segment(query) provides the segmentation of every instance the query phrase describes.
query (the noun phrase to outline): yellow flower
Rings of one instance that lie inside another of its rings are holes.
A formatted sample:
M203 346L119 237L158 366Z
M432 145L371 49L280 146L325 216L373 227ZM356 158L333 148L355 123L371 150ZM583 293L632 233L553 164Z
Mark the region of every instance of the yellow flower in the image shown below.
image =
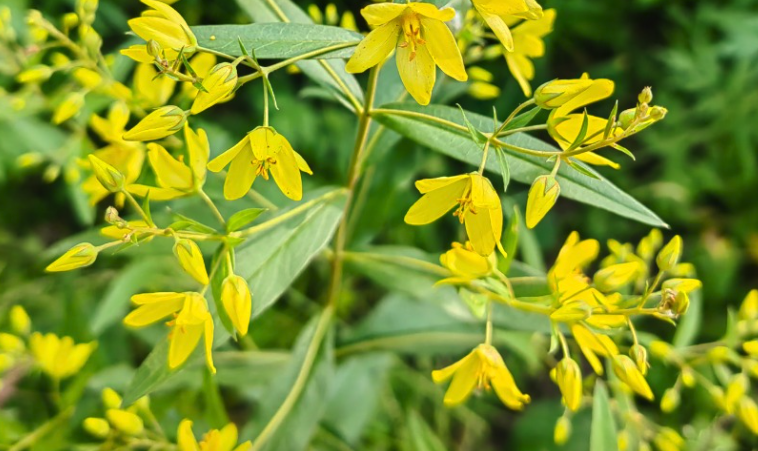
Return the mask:
M77 373L84 365L96 347L96 343L75 344L72 338L65 336L60 338L56 335L51 333L44 335L37 333L33 333L30 339L30 346L31 352L40 368L51 377L55 379L64 379Z
M25 309L20 305L15 305L10 309L9 316L9 320L12 330L19 335L28 335L31 330L31 320Z
M637 262L629 262L612 265L602 269L595 273L593 280L595 285L600 291L605 292L615 291L627 285L637 278L640 272L646 269Z
M116 409L108 409L106 412L106 417L112 426L119 431L127 435L134 436L140 435L144 430L144 424L141 418L135 414L126 410Z
M171 369L177 368L184 363L197 346L200 340L204 335L205 343L206 363L209 369L215 373L212 357L213 331L214 326L212 317L208 310L207 302L201 294L192 292L184 293L161 292L135 295L130 300L138 307L127 315L123 322L128 326L137 328L146 326L159 321L173 314L176 318L167 324L173 328L169 340L169 349L168 364Z
M121 49L120 53L139 63L153 64L156 59L147 52L146 45L142 44L143 45L133 45L125 49Z
M247 283L244 278L236 275L230 275L223 281L221 298L224 308L231 320L235 328L242 337L247 334L251 316L252 306L251 294Z
M582 93L592 86L592 81L588 79L573 79L567 80L557 79L544 84L537 88L534 97L537 105L545 109L551 109L558 108Z
M124 176L124 182L127 186L137 180L141 172L145 157L145 152L140 143L132 143L140 146L136 147L116 143L94 152L93 155L102 161L109 164ZM90 196L90 204L94 205L108 195L110 191L104 188L97 178L95 173L84 181L82 185L82 190ZM120 193L116 195L116 205L123 205L123 194ZM92 166L88 160L85 164Z
M119 170L101 159L96 154L90 154L88 157L92 170L96 178L103 188L110 192L118 192L124 189L125 177Z
M752 433L758 435L758 406L754 400L748 396L744 396L740 401L737 410L737 415L742 422L749 428Z
M563 397L563 401L567 408L572 411L578 411L581 406L582 398L582 378L581 371L577 362L570 358L566 357L558 363L555 369L554 378L559 387Z
M271 127L258 127L250 133L237 144L211 161L207 166L210 171L218 172L230 164L224 187L224 195L226 199L232 200L241 198L248 192L259 175L268 180L269 172L280 189L290 199L298 201L302 199L302 183L300 171L313 174L304 159L296 152L292 148L290 144L284 136L279 134Z
M198 282L204 285L209 285L209 279L204 260L201 252L198 246L194 241L186 239L181 239L176 242L173 248L173 252L179 261L183 269Z
M164 75L159 75L153 63L148 64L138 64L135 70L133 82L136 103L141 107L147 109L162 107L167 104L175 89L176 81L169 77Z
M615 355L613 358L613 366L614 372L619 378L623 382L631 388L635 392L647 399L652 401L654 398L653 394L646 380L633 361L627 355Z
M501 247L500 243L503 218L500 198L489 180L478 173L474 173L451 177L445 177L416 181L416 187L423 196L410 208L405 217L405 222L411 225L425 225L437 220L457 205L458 207L454 214L465 225L468 237L474 250L483 256L490 256L496 247Z
M485 257L476 252L470 242L466 242L465 246L459 243L453 243L452 248L440 257L441 264L451 272L453 277L442 280L438 283L452 283L465 282L484 277L491 274L496 262L495 254Z
M196 96L191 108L191 114L197 114L218 103L226 99L233 92L237 82L237 71L235 65L228 63L221 63L212 68L209 75L202 80L202 84L206 91L199 91Z
M16 76L16 82L27 84L44 82L51 77L53 73L53 69L48 66L41 65L37 65L23 71Z
M570 419L565 416L561 416L556 423L554 430L554 441L557 445L561 446L565 444L571 436L572 428Z
M383 62L391 53L393 49L397 49L396 60L401 80L412 97L420 104L425 105L429 104L435 81L437 65L446 74L460 82L468 79L460 52L452 33L444 23L455 18L455 11L451 8L440 9L429 3L416 2L405 4L382 3L368 6L361 10L362 15L374 30L366 36L356 49L354 54L347 63L346 70L351 73L360 73Z
M114 240L124 240L129 235L133 233L133 229L138 228L150 228L149 224L143 220L126 221L126 227L120 227L117 225L113 225L105 227L100 230L101 235ZM144 233L134 231L134 233L140 240L144 235ZM151 234L146 241L151 240L153 236Z
M680 258L682 253L682 240L680 236L676 235L660 251L656 258L656 264L661 271L667 271L671 269L676 265Z
M741 320L746 320L755 319L758 315L758 290L755 289L750 291L743 301L740 307L738 314L738 318Z
M531 187L528 195L526 211L526 224L528 228L534 228L554 206L560 194L560 186L554 176L550 175L544 175L536 178Z
M659 451L681 451L686 449L686 443L679 433L670 428L662 427L654 437L653 442Z
M129 26L133 32L146 41L155 40L162 48L179 51L183 48L185 52L189 53L194 51L197 44L196 38L183 18L176 10L166 4L156 0L143 0L141 1L152 9L143 12L142 16L128 21Z
M202 53L202 52L193 56L189 63L199 78L204 79L209 75L212 68L216 66L217 60L215 55L208 53ZM195 87L193 83L187 82L183 83L181 88L183 93L190 99L195 99L200 91Z
M514 46L514 51L505 53L504 56L510 71L519 84L526 97L530 97L533 93L529 82L535 77L535 69L531 59L543 57L545 52L544 36L551 33L556 14L555 9L549 9L544 11L543 17L536 20L524 22L520 24L512 30Z
M116 409L120 408L122 403L122 399L120 395L114 390L112 388L106 387L101 393L102 402L106 409Z
M56 108L53 114L52 123L57 125L62 123L75 116L84 106L84 95L79 92L74 92L68 94L60 104Z
M152 112L144 118L135 126L123 135L123 139L129 141L152 141L162 139L175 133L183 127L186 120L186 113L176 106L170 105L159 108Z
M85 267L92 265L96 260L98 253L97 249L90 243L80 243L69 250L63 255L47 266L45 270L48 272L61 272L68 271Z
M7 353L14 354L18 354L24 352L25 346L23 340L18 336L7 333L0 333L0 351Z
M585 357L592 367L596 374L603 375L603 366L597 356L598 354L607 357L613 357L619 354L617 346L608 336L594 333L585 326L580 324L574 324L571 328L572 335L576 341ZM629 358L629 362L634 363Z
M475 388L488 390L492 388L503 403L508 407L515 410L521 410L525 404L530 403L530 397L524 394L518 389L512 376L499 353L494 347L486 344L481 344L461 360L441 370L432 371L433 382L440 383L453 378L444 397L445 406L453 406L463 403L470 395Z
M509 28L509 23L512 23L515 19L520 18L535 20L543 17L543 12L541 6L534 1L526 0L471 0L474 6L505 48L510 52L514 51L514 38Z
M235 448L238 438L238 432L236 426L232 423L228 424L219 430L213 429L206 433L200 443L198 443L192 431L192 421L185 419L180 422L177 433L179 451L249 451L252 447L251 441L246 441Z
M96 71L91 69L81 67L74 70L72 74L79 84L88 89L93 90L97 88L102 84L103 80L102 76Z
M108 421L102 418L89 417L84 420L83 425L84 430L88 433L97 438L104 439L109 435L110 431L110 427Z
M563 150L570 147L580 134L584 119L584 113L571 113L590 104L607 98L613 93L614 84L611 80L605 79L591 80L586 72L575 82L580 83L592 83L588 87L560 106L552 110L548 119L548 131ZM584 145L593 144L604 139L604 133L608 120L597 116L587 115L588 125ZM587 152L573 157L583 162L595 165L606 165L616 169L620 166L608 159L591 152ZM619 131L611 130L612 135Z

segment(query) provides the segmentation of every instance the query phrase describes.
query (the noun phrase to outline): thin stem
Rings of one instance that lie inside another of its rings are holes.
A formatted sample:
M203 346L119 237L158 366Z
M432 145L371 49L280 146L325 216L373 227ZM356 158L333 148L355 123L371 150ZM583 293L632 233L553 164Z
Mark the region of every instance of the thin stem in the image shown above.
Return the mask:
M222 226L226 226L226 222L223 216L220 212L215 204L212 200L201 187L197 192L201 198L211 210Z
M263 86L263 98L264 100L263 105L264 109L263 114L263 127L269 127L269 94L267 85L267 81L264 77Z
M560 332L556 326L555 328L555 332L559 339L562 349L565 358L569 358L570 354L567 341L565 337L562 332Z
M488 159L488 155L490 147L490 141L488 140L485 144L483 151L483 155L482 159L478 172L481 176L483 173Z
M125 196L126 198L132 206L140 215L144 221L152 227L155 227L155 225L150 217L149 217L136 200L126 189L121 191Z
M491 345L492 341L493 330L493 322L492 318L493 314L493 310L492 302L488 302L487 307L487 317L486 321L485 340L485 344Z
M70 407L61 412L57 415L40 426L11 447L8 451L20 451L28 448L32 446L40 439L50 432L58 428L59 424L71 417L74 411L74 407Z
M549 127L545 124L539 124L541 125L536 125L517 128L509 130L503 131L497 134L498 137L504 137L519 133L534 131L545 130Z
M377 114L396 115L394 116L408 117L425 120L430 122L434 122L454 129L463 133L468 133L468 128L457 123L426 114L412 111L400 110L392 109L379 108L370 110L372 115Z
M517 114L525 108L535 103L535 100L532 98L522 103L512 111L510 115L506 119L494 134L495 137L504 130L511 121L515 118Z

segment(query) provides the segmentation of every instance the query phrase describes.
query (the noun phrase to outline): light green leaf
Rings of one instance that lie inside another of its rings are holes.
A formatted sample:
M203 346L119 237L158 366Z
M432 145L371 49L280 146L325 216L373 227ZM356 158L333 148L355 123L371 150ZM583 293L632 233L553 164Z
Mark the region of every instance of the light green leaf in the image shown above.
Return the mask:
M502 149L495 147L495 151L500 169L500 171L503 181L503 192L507 192L508 187L510 183L511 176L509 163L504 151Z
M190 27L198 40L199 46L234 56L243 56L238 39L244 44L246 49L253 51L258 59L287 59L334 47L346 46L344 48L330 51L317 55L318 59L335 58L348 58L353 54L354 48L364 37L359 33L338 27L303 23L256 23L244 25L215 25Z
M505 127L503 131L508 131L527 126L536 116L542 109L539 107L534 107L528 111L517 116Z
M598 379L596 382L593 399L593 405L591 429L589 451L618 451L617 432L615 423L609 400L608 392L604 382Z
M246 226L267 210L264 208L250 208L238 212L231 216L227 222L226 228L228 232L234 232Z
M592 179L562 167L558 175L562 189L561 195L655 227L668 227L656 214L601 176L597 179ZM374 115L376 120L397 132L425 146L459 160L478 166L482 155L477 146L471 141L467 133L419 118L402 116L382 112ZM542 158L510 152L506 152L511 172L511 177L518 182L530 185L537 176L551 173L552 166ZM463 125L459 113L455 108L438 105L424 107L414 104L404 103L384 105L381 109L394 109L404 111L420 112ZM517 133L503 139L509 144L541 151L557 151L556 147L523 133ZM483 128L492 122L490 118L467 111L467 116L474 125ZM500 170L495 156L490 156L486 166L487 171L495 173ZM588 172L597 173L592 169L587 167Z
M406 420L407 428L406 432L408 436L406 438L411 444L410 449L417 451L445 451L446 447L442 441L417 411L411 410L408 415Z

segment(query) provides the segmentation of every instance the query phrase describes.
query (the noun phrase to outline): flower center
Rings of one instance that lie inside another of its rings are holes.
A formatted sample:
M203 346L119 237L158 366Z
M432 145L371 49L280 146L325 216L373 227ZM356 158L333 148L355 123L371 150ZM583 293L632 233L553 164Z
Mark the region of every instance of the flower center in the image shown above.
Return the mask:
M269 176L268 172L271 165L277 164L277 159L270 157L263 160L253 159L251 164L255 167L256 176L260 176L264 178L264 180L268 180Z
M410 48L410 61L414 60L416 56L418 46L426 44L425 40L421 38L421 24L418 17L415 13L409 12L404 15L402 19L402 24L404 36L404 41L399 46L402 48Z
M468 212L475 215L477 212L473 204L473 200L471 196L471 192L469 187L464 193L462 198L457 199L459 206L453 214L453 215L457 217L462 225L465 221L465 217Z

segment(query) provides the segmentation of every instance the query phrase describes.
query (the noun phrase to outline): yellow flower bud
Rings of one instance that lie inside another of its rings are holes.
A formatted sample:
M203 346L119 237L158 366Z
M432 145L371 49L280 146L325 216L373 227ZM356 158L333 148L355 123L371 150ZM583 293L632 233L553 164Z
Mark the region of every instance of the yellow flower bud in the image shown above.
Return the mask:
M668 289L670 290L681 291L689 293L702 287L702 282L697 279L669 279L663 283L662 287L664 290Z
M235 328L242 337L247 334L252 311L251 295L248 284L244 278L236 275L230 275L223 281L221 298L224 308L231 320Z
M684 291L680 291L676 294L673 305L672 304L671 308L674 313L678 315L682 315L686 313L689 307L690 302L688 294Z
M654 107L651 107L648 113L649 117L654 121L659 121L663 119L664 119L668 112L667 108L656 106L652 106Z
M74 92L68 94L63 101L56 108L53 115L52 121L55 125L60 124L73 117L81 110L84 105L84 95L79 92Z
M121 407L122 399L120 395L114 390L110 388L104 388L101 394L103 406L107 409L118 409Z
M666 390L661 400L660 409L665 413L669 413L675 410L679 406L680 402L680 395L679 390L673 387Z
M12 331L20 335L28 335L31 330L31 322L30 318L24 308L20 305L14 305L9 312L10 324Z
M630 348L629 354L634 360L640 372L646 376L649 365L647 358L647 350L642 345L636 344Z
M574 79L565 80L557 79L546 83L537 88L534 95L534 98L538 106L545 109L553 109L561 106L583 93L593 85L594 81L586 78Z
M125 181L125 176L117 169L113 166L107 163L93 154L88 156L94 174L97 179L105 189L111 192L119 192L123 190Z
M630 438L629 433L625 428L617 434L618 451L628 451L629 447Z
M70 30L76 27L79 23L79 16L75 13L70 12L63 15L62 22L65 30Z
M94 20L95 16L98 6L98 0L77 0L75 10L78 15L84 23L91 24Z
M228 98L236 86L238 77L235 65L228 63L220 63L211 69L210 73L202 82L203 86L207 92L200 90L195 98L190 111L192 115L197 114L218 103Z
M528 228L534 228L550 210L555 204L560 194L560 186L555 178L551 175L544 175L537 178L533 183L528 194L526 213L526 223Z
M733 375L726 388L725 399L725 406L727 413L734 413L738 408L740 400L746 395L749 390L750 386L749 380L747 376L741 373Z
M16 81L26 84L33 83L37 83L45 81L50 78L53 73L53 69L47 66L39 65L30 68L20 73L16 76Z
M480 100L489 100L494 99L500 96L501 92L500 88L497 86L486 82L478 81L474 81L469 85L468 89L468 93L474 98Z
M143 412L150 412L150 400L149 396L144 396L140 398L133 405L139 410Z
M662 245L663 236L659 229L652 229L650 233L638 243L636 252L643 260L648 261L653 258L654 254Z
M152 141L162 139L175 133L183 127L186 120L186 115L184 111L175 106L170 105L156 109L123 135L123 139L129 141Z
M758 355L758 340L753 340L743 343L743 349L744 349L746 353L751 354L749 355L754 356Z
M682 253L682 241L681 236L677 235L670 240L668 244L666 244L656 257L656 261L658 268L662 271L667 271L673 268L677 263Z
M754 434L758 435L758 406L752 398L745 396L739 401L739 405L737 409L737 415L739 418L750 430Z
M750 291L743 301L739 310L738 318L742 320L746 320L758 318L758 290L755 289Z
M590 317L591 315L591 308L583 302L572 302L558 308L550 314L550 320L558 322L572 322L581 321Z
M77 81L80 84L84 87L90 89L94 89L101 85L103 80L101 75L97 72L93 70L86 68L78 68L73 71L73 76Z
M134 413L119 409L108 409L106 412L106 417L108 421L114 428L127 435L135 436L141 434L144 429L144 425L142 419Z
M555 376L555 380L559 387L563 397L563 401L567 408L572 411L578 411L581 406L582 398L582 377L580 368L576 361L568 357L566 357L560 361L556 367Z
M653 394L647 382L642 374L638 369L635 363L626 355L617 355L613 357L613 368L615 373L619 378L623 382L627 385L634 391L645 398L652 401L654 398Z
M472 280L487 276L491 273L494 266L490 258L485 257L474 251L470 242L467 242L465 246L458 243L453 243L452 248L440 256L440 263L451 272L453 276L468 280Z
M561 446L565 444L571 436L572 428L571 421L567 417L563 416L558 419L556 423L554 431L554 441L557 445Z
M653 95L651 87L645 87L639 95L638 98L638 102L641 104L649 104L651 101L652 103Z
M110 428L109 424L106 420L101 418L90 417L85 419L83 423L83 427L87 433L97 438L103 439L107 437L110 432Z
M13 354L17 354L23 352L25 348L24 342L18 337L14 335L6 333L0 333L0 351L1 351Z
M184 270L197 281L203 285L209 285L209 280L204 260L201 252L197 244L193 241L185 239L181 239L176 242L173 249L174 253Z
M659 451L680 451L684 449L685 445L684 439L674 430L663 426L654 437L653 442Z
M157 41L150 39L145 46L146 53L153 58L160 58L162 55L162 49L160 45Z
M80 243L72 248L52 263L46 268L46 272L59 272L68 271L89 266L94 263L97 257L98 251L91 243Z
M602 269L595 273L593 280L595 285L600 291L607 292L615 291L630 283L639 276L641 270L644 269L638 262L629 262L612 265Z
M663 341L658 340L652 342L649 347L651 353L659 359L666 360L670 358L673 352L671 345Z
M750 376L754 378L758 378L758 361L752 360L746 360L744 364Z
M697 382L695 374L693 369L689 367L686 367L682 369L681 377L682 381L685 387L690 388L694 388Z

